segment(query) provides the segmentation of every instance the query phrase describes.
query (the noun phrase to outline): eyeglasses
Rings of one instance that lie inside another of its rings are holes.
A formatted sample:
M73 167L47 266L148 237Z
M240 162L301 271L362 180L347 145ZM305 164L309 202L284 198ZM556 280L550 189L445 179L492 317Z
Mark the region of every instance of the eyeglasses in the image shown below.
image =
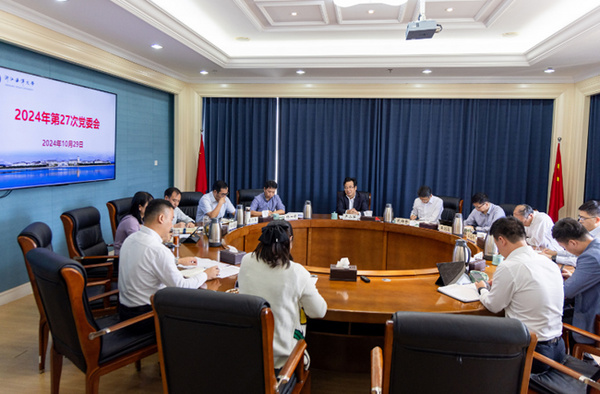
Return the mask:
M484 208L483 207L487 204L485 203L481 204L478 205L474 204L473 205L476 210L480 210Z
M223 193L216 193L220 196L228 196L229 193L227 192Z
M581 222L582 222L589 219L593 219L597 218L596 216L592 217L588 217L578 216L578 221Z

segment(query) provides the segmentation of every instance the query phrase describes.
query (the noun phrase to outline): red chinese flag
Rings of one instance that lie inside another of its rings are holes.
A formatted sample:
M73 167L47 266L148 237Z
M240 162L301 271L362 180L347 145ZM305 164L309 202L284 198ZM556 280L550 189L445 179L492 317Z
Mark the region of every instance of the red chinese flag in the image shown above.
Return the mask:
M556 161L553 174L552 181L549 204L548 214L552 219L555 223L558 219L560 207L561 209L564 205L564 190L563 186L562 163L560 149L560 142L557 148Z
M205 152L204 147L203 138L201 138L201 143L199 151L198 162L198 167L196 181L196 191L206 193L207 187L207 176L206 167Z

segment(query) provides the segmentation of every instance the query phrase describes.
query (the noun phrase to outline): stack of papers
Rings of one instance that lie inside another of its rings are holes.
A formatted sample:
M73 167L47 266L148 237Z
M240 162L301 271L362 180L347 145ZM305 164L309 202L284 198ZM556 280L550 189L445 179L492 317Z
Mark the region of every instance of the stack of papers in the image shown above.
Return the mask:
M179 266L185 269L183 273L183 277L189 278L197 275L205 271L205 269L215 266L215 265L219 267L220 271L217 277L220 278L224 278L235 275L239 274L239 267L237 266L208 259L201 258L197 258L197 266Z
M438 291L446 295L465 303L477 301L479 300L479 295L476 287L474 283L466 284L460 284L457 283L446 286L438 287Z

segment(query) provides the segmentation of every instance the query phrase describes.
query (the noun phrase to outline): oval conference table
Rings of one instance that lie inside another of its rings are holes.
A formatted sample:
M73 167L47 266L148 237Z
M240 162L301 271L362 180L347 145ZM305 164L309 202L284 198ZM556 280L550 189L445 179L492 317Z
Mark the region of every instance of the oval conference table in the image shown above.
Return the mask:
M328 304L328 309L324 319L309 319L307 337L314 366L318 368L359 372L368 371L368 353L373 346L383 346L384 323L397 311L414 311L443 313L490 314L480 302L463 303L438 292L436 282L438 275L436 263L451 261L453 251L457 236L429 229L374 221L350 221L325 219L326 215L316 215L315 219L291 221L294 232L292 252L295 262L305 265L308 271L317 276L317 288ZM257 244L261 229L268 223L259 223L234 230L224 236L224 243L251 254ZM357 265L359 275L367 276L371 283L366 283L359 279L355 282L333 281L329 279L330 266L343 257L348 257L351 265ZM181 256L199 256L218 260L218 252L224 248L209 248L206 237L202 237L197 244L182 244ZM236 276L207 283L212 290L224 291L235 287ZM480 250L475 244L467 242L473 255ZM491 277L496 267L489 265L485 271Z

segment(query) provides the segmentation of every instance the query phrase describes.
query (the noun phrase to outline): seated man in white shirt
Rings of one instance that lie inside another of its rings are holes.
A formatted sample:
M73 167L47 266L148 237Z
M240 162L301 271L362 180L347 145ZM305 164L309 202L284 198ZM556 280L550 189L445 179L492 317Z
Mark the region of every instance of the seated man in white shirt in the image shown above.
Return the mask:
M431 187L423 185L418 189L418 196L414 201L412 210L410 215L410 219L433 223L439 223L443 209L443 201L438 197L432 195Z
M119 312L121 319L127 319L151 311L150 297L158 290L165 287L198 288L208 280L215 279L219 271L217 266L211 267L198 275L190 278L185 278L177 268L177 262L173 254L162 242L169 240L174 208L168 201L161 199L155 199L150 202L145 210L144 224L139 231L129 236L124 242L120 251L119 278ZM195 257L179 258L179 264L186 265L196 265Z
M202 196L199 203L196 218L196 223L201 224L205 217L209 219L216 218L221 218L228 214L235 215L235 208L228 197L228 187L227 183L221 180L217 180L212 187L212 191Z
M562 313L564 297L563 281L559 267L534 251L526 242L525 228L519 220L513 217L497 219L492 225L489 232L493 237L499 252L505 259L497 268L489 284L479 280L476 285L480 293L480 302L494 314L504 310L506 317L518 319L524 323L530 331L536 333L538 340L535 351L560 363L565 355L565 346L562 336ZM541 373L550 367L534 359L532 366L532 373Z
M183 212L178 206L181 200L182 193L179 189L174 187L170 187L164 191L164 199L169 202L173 205L174 209L173 227L177 228L190 227L194 227L195 225L194 220Z
M516 206L513 212L513 216L523 223L525 227L527 244L533 247L541 250L546 248L555 251L563 250L552 236L552 228L554 224L551 218L547 214L536 211L530 206L526 204L521 204Z

